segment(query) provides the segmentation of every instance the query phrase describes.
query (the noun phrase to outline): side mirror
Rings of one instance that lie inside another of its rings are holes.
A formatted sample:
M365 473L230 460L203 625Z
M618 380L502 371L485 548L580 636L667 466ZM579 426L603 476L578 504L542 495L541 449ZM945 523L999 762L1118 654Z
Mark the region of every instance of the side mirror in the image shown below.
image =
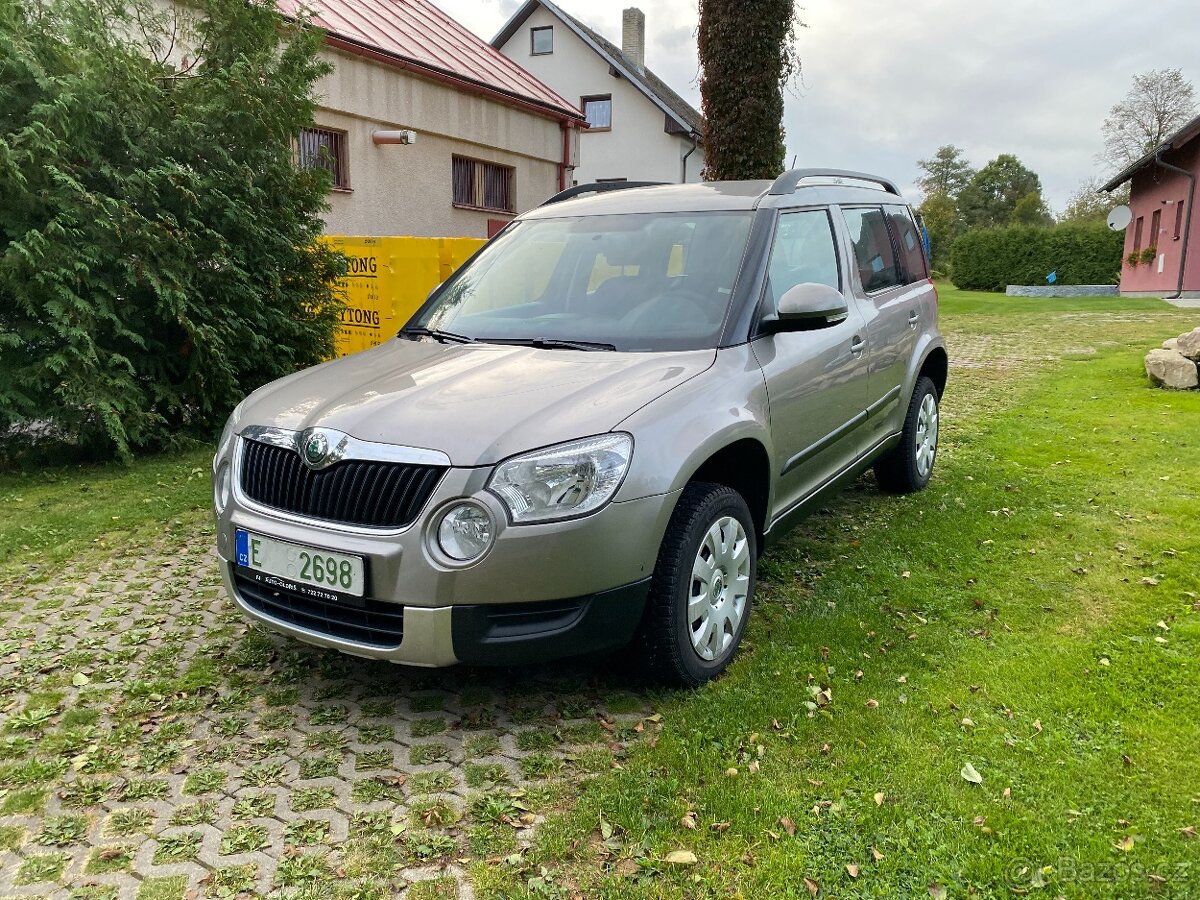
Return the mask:
M848 305L844 296L834 288L818 283L803 283L791 287L779 299L775 316L763 322L766 330L773 333L816 329L836 324L848 316Z

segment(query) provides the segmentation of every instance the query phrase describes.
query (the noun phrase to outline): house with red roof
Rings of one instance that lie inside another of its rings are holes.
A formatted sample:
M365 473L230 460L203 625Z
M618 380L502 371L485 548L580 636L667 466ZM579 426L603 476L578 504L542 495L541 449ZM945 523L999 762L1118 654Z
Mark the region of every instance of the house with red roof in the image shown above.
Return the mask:
M326 228L329 234L487 237L518 213L534 207L572 181L585 117L576 106L426 0L276 0L280 12L291 18L307 13L326 32L324 54L334 69L318 83L316 127L299 135L298 150L301 163L328 168L334 179Z
M1111 191L1130 181L1131 224L1127 227L1120 287L1121 294L1175 298L1200 298L1200 214L1195 207L1197 178L1200 174L1200 116L1197 116L1113 177L1101 190Z

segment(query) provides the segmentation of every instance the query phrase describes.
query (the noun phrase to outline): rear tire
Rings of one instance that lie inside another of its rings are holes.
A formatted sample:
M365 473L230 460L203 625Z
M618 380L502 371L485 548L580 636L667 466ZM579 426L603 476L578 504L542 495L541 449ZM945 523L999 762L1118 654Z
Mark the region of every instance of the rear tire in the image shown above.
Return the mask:
M692 483L683 490L664 535L655 568L645 613L634 643L649 674L657 681L684 687L696 687L719 675L733 658L742 637L752 605L758 551L752 518L744 498L730 487L711 483Z
M908 407L899 444L876 462L874 469L878 485L886 492L900 494L911 493L923 490L930 480L937 454L939 430L939 397L934 381L922 375L918 380Z

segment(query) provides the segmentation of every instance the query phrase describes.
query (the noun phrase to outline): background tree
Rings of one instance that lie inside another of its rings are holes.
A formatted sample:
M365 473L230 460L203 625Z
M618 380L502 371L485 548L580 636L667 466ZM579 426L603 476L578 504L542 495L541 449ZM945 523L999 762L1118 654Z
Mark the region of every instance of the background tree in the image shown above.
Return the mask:
M1035 173L1023 165L1014 154L1001 154L978 171L959 195L959 211L967 228L1003 226L1015 222L1014 215L1020 209L1021 221L1025 224L1048 224L1049 219L1041 193L1040 179Z
M916 181L925 196L919 210L924 224L929 233L933 269L943 271L949 266L951 246L962 230L962 221L958 206L958 197L975 173L961 149L953 145L940 146L932 158L919 160L917 166L923 171Z
M1104 182L1099 178L1094 176L1082 181L1070 197L1064 210L1058 218L1060 222L1106 222L1109 212L1116 206L1128 203L1129 195L1128 184L1110 193L1104 193L1099 190Z
M1103 127L1104 150L1101 158L1116 170L1121 169L1142 157L1195 116L1197 107L1193 84L1185 79L1180 69L1161 69L1136 75L1126 96L1112 107Z
M330 285L345 261L318 241L330 177L321 170L299 171L292 156L295 137L313 118L312 84L328 69L317 57L321 37L314 29L285 23L268 0L194 0L182 29L175 13L157 13L149 0L0 0L0 437L37 422L71 443L127 458L134 450L164 446L189 435L210 436L238 400L258 385L330 356L341 306Z
M970 181L976 172L965 158L963 150L953 145L944 145L938 148L934 156L930 159L917 161L922 173L918 178L917 184L926 197L936 194L944 195L952 200L956 200L961 191Z
M783 88L801 67L794 48L795 30L800 27L792 0L699 0L698 50L701 69L700 86L705 127L705 180L756 179L775 178L784 167Z
M950 262L953 243L961 232L961 221L955 201L944 193L928 194L918 209L923 223L929 234L932 269L943 273Z

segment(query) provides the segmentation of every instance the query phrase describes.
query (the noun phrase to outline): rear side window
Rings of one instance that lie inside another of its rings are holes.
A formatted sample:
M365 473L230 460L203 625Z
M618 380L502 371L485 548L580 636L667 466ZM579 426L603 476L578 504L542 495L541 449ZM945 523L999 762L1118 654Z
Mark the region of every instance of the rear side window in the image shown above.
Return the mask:
M894 253L884 212L880 207L843 209L843 212L853 246L855 260L863 290L868 293L874 293L903 283L899 267Z
M903 282L907 284L923 280L928 277L926 262L921 236L907 208L899 206L885 207L896 246L899 254L900 272Z
M769 266L770 309L789 288L804 283L821 283L840 290L839 269L829 214L824 210L809 210L781 214L773 243Z

